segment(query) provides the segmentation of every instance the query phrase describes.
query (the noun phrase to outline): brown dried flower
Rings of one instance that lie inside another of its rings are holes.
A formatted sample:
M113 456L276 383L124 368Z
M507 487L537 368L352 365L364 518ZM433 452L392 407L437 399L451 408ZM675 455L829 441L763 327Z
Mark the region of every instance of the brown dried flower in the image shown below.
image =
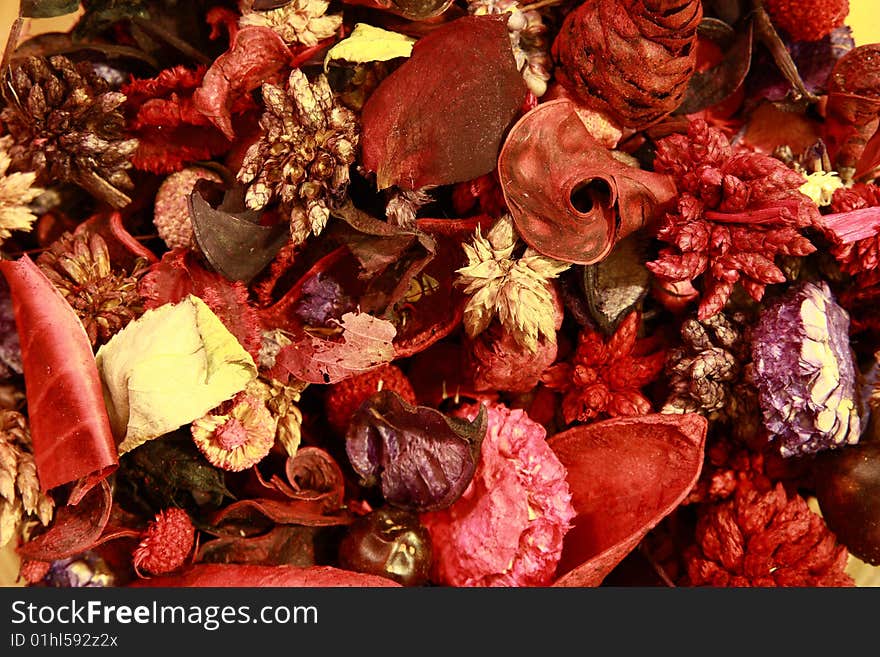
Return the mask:
M53 500L41 491L37 475L35 462L31 450L31 442L29 430L25 417L16 411L0 410L0 547L5 545L16 536L22 523L34 515L45 527L52 518L54 507Z
M33 56L14 61L8 70L4 93L6 104L0 115L15 143L9 153L17 169L37 172L37 183L44 184L61 181L78 184L92 194L116 207L126 206L131 200L124 192L133 189L133 184L127 172L131 166L130 158L138 146L137 139L126 139L125 122L121 107L127 97L111 90L108 83L96 73L89 62L75 63L63 56L57 55L49 58Z
M143 312L142 301L137 292L137 283L146 270L146 261L139 260L130 273L112 269L106 243L98 233L81 232L76 234L66 233L52 244L36 261L44 273L67 300L82 322L93 347L103 343Z
M251 209L260 210L277 198L284 213L289 215L292 239L296 243L303 243L310 234L320 234L329 219L331 206L344 198L349 182L349 166L354 162L359 136L355 114L337 102L325 75L321 74L311 84L302 71L296 69L291 72L287 87L283 89L265 82L262 89L266 110L261 119L264 135L248 149L237 178L247 186L246 203Z
M265 402L266 406L272 415L277 421L276 440L290 457L298 451L301 439L302 414L297 405L301 394L307 384L303 382L285 384L273 379L268 382L268 396Z
M17 230L26 232L31 230L33 223L37 218L28 206L43 190L33 185L37 174L30 172L6 173L12 161L8 152L13 142L12 138L7 135L0 139L0 244L11 236L11 231Z
M307 46L314 46L320 41L333 35L342 24L342 14L325 15L329 5L329 0L292 0L282 6L267 10L253 10L254 0L240 0L239 5L242 15L240 22L241 27L250 26L269 27L279 34L284 41L291 44L298 43Z

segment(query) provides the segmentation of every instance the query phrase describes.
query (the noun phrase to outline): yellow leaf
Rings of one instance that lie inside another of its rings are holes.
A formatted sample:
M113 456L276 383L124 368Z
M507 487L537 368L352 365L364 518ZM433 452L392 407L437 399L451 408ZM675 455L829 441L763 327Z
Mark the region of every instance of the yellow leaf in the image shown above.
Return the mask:
M114 434L120 442L118 450L121 455L145 442L174 430L195 420L245 388L257 375L257 368L252 358L205 303L197 297L190 295L179 303L169 304L150 310L119 332L97 351L96 361L103 385L105 401Z
M327 70L329 62L335 60L342 60L353 63L362 63L376 61L386 61L400 57L409 57L411 53L415 39L405 35L375 27L362 23L357 23L349 37L334 45L327 53L324 63L324 69Z

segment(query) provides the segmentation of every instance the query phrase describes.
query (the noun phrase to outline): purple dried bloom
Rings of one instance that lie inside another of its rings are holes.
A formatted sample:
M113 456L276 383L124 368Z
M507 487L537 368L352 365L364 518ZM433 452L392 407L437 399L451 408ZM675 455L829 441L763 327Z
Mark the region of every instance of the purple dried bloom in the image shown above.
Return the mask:
M438 510L449 506L459 498L473 478L481 444L487 430L487 415L484 407L472 422L447 416L433 408L408 404L395 392L387 390L375 394L362 404L352 417L346 439L346 451L354 470L362 477L364 486L380 483L384 498L391 505L418 512Z
M90 552L87 552L77 556L53 561L48 572L45 577L44 581L49 587L66 588L91 587L103 587L114 586L115 578L105 562L100 556Z
M345 294L340 284L333 278L324 274L319 274L307 279L302 287L302 299L298 302L295 312L308 325L316 327L330 327L333 320L338 320L344 314L355 310L356 304L349 296Z
M779 441L781 455L786 457L813 453L859 442L860 422L856 400L856 369L848 337L849 315L834 299L825 281L817 283L800 283L766 307L762 312L753 334L754 382L758 390L765 425L771 436Z

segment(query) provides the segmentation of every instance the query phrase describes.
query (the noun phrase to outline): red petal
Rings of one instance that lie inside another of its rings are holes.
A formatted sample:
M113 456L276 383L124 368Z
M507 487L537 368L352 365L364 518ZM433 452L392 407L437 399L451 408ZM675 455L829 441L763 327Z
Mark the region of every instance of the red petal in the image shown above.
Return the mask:
M85 482L71 503L75 503L94 485L108 476L118 465L117 452L104 402L101 383L89 340L79 319L62 295L26 255L17 260L0 262L0 270L9 282L20 341L33 448L40 485L44 491L85 478Z
M577 513L573 526L566 536L555 586L598 586L611 571L641 540L655 526L681 503L696 482L702 466L708 420L696 414L673 415L653 414L642 417L615 419L575 427L549 438L549 444L567 470L573 505Z
M504 132L516 115L526 95L526 89L512 54L505 16L466 16L442 26L416 42L411 57L379 85L363 108L362 152L365 169L376 172L378 189L396 185L409 189L460 182L491 172L495 167Z
M269 566L226 564L197 564L177 576L161 577L137 581L133 587L273 587L396 587L400 585L390 579L340 569L328 566L314 566L303 568L292 566Z

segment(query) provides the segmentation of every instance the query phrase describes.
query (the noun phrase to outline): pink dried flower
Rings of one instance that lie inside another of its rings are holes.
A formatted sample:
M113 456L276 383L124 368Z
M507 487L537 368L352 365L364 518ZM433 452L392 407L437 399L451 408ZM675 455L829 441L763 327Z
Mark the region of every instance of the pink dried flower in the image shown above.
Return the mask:
M166 574L180 568L192 551L195 541L195 529L187 513L180 508L169 508L157 514L148 526L133 556L133 566L140 577L144 572L156 575Z
M447 509L422 515L421 520L430 533L434 555L432 579L437 583L458 586L545 586L551 582L561 555L563 539L575 514L564 468L547 444L545 430L521 410L511 410L499 403L488 408L488 432L481 446L481 456L473 480L459 500ZM461 410L466 417L474 418L478 409L467 407Z
M188 205L188 199L198 181L204 179L219 183L223 181L217 173L201 167L190 167L169 175L160 186L155 198L153 222L160 237L170 249L178 247L189 248L194 244L194 238Z

